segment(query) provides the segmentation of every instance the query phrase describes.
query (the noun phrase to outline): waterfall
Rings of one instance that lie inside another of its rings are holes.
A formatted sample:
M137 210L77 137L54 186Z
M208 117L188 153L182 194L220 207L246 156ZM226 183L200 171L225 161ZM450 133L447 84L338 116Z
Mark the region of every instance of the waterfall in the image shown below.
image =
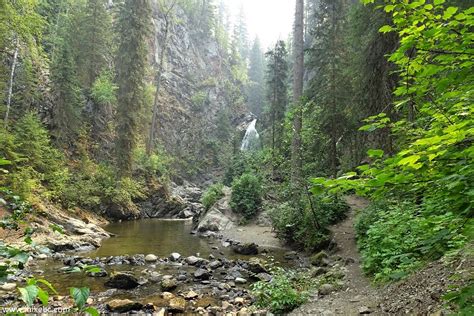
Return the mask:
M255 127L256 125L257 119L254 119L249 125L247 128L245 135L242 141L241 148L242 151L247 151L255 149L257 149L259 145L259 135Z

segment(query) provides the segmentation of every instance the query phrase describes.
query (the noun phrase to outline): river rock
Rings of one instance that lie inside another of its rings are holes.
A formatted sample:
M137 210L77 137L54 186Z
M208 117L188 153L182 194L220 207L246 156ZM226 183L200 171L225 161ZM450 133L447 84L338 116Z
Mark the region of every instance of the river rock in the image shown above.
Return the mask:
M130 273L125 273L121 272L112 276L105 284L105 286L113 288L122 289L132 289L138 286L139 284L138 279Z
M251 258L248 263L248 270L249 270L254 273L264 273L268 272L264 266L263 261L257 258Z
M163 279L160 284L163 291L169 291L174 290L177 286L177 281L174 279Z
M199 269L195 271L194 276L196 278L202 280L208 280L210 276L210 274L207 270L203 269Z
M321 295L327 295L331 293L334 289L334 287L330 284L323 284L319 289L318 293Z
M49 255L43 253L39 254L36 258L39 260L44 260L48 258L48 256Z
M238 284L243 284L247 283L247 280L243 278L239 277L238 277L236 278L235 279L235 283Z
M185 261L190 265L195 265L203 260L204 259L194 256L190 256L185 259Z
M145 256L145 261L148 262L156 262L158 259L159 258L155 255L153 254L149 254Z
M190 300L197 298L199 294L195 292L192 290L191 290L185 295L185 299Z
M232 249L235 253L245 255L257 255L258 253L258 245L254 243L244 243L246 244L242 244L234 245L233 244Z
M270 282L272 280L272 276L270 274L262 272L263 273L260 273L256 274L256 278L261 281Z
M175 295L169 292L163 292L161 295L162 298L166 300L169 300L175 297Z
M184 298L180 297L175 297L169 300L169 311L172 312L176 313L180 313L184 312L186 306L186 302Z
M222 266L223 265L221 261L217 260L215 260L211 262L210 261L209 268L213 269L213 270L218 268Z
M366 306L360 306L358 310L359 314L370 314L372 312L370 308Z
M143 306L141 303L135 302L128 299L120 300L122 299L115 299L110 301L106 304L109 311L119 313L123 313L128 312L134 310L140 310Z
M170 260L173 261L178 261L181 257L181 255L179 253L175 252L173 252L169 257Z
M15 290L17 286L15 283L5 283L0 286L0 288L1 290L9 292Z

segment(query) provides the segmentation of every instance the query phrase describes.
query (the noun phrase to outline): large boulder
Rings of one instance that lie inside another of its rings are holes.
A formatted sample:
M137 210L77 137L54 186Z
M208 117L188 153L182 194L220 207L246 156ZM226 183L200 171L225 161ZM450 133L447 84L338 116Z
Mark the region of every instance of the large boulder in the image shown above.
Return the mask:
M106 282L105 281L105 286L112 288L123 289L132 289L138 286L139 284L138 279L130 273L121 272L114 275L112 275L110 279Z

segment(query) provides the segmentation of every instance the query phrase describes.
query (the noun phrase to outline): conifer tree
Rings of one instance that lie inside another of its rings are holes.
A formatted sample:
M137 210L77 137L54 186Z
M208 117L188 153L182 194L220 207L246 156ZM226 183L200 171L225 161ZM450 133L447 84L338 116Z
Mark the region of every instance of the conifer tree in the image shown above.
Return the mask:
M116 62L117 68L117 81L118 87L117 100L118 104L117 113L117 125L116 129L117 135L116 145L117 157L117 166L122 176L131 176L133 159L132 154L136 146L137 138L137 125L139 113L143 107L144 97L144 84L146 69L148 47L147 42L149 36L151 23L151 5L149 0L126 0L121 4L117 21L119 41L118 53Z
M267 115L271 131L271 140L273 167L273 173L275 177L278 165L277 157L281 155L283 138L283 126L288 100L288 87L287 83L288 79L288 63L287 61L288 55L284 41L278 41L273 49L266 53L267 59L266 86L267 84L267 98L269 106Z
M250 52L249 61L249 68L248 73L249 81L247 89L248 102L249 108L254 114L258 116L262 113L265 100L264 80L265 72L264 55L261 48L259 40L257 36L254 41L252 48Z

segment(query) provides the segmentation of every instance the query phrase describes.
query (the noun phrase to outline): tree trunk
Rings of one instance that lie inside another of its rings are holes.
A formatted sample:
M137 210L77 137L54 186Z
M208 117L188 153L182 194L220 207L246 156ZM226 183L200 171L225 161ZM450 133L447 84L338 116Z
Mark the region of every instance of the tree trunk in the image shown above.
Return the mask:
M293 127L292 150L292 171L291 178L294 185L298 184L301 179L302 170L301 147L302 109L301 99L303 92L304 62L304 0L296 0L296 4L294 30L294 45L293 49L294 59L294 65L293 72L294 76L293 81L293 96L294 116Z
M8 91L6 109L6 111L4 119L4 123L5 129L8 125L8 122L11 104L13 88L15 70L17 63L19 48L19 42L18 38L16 38L15 43L15 50L14 52L12 64L10 76Z

